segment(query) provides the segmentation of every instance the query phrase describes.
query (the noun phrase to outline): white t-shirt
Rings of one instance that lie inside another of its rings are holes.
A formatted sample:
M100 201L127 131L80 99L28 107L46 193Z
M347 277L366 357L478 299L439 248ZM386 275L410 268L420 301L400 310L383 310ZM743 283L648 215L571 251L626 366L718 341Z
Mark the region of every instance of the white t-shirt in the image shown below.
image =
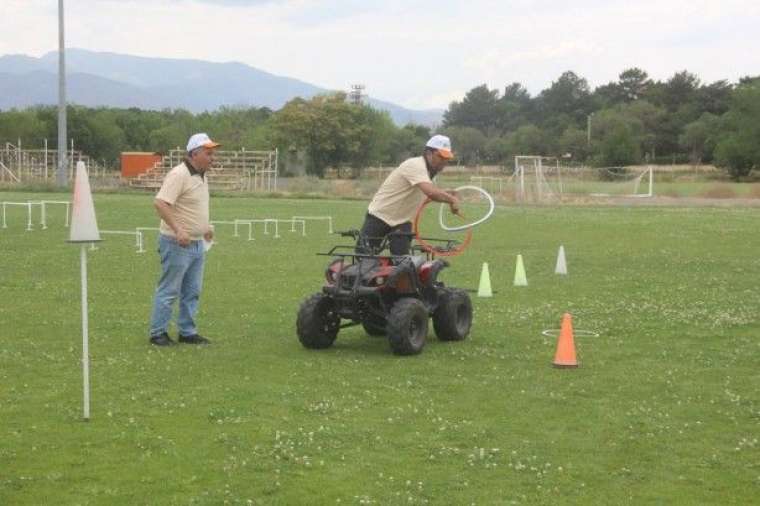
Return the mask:
M197 174L191 175L184 162L168 172L156 197L157 198L171 204L175 219L178 223L189 235L192 240L200 240L209 227L209 191L206 178ZM175 232L161 219L160 228L161 233L175 238Z
M395 226L413 219L418 208L427 197L417 185L424 182L431 182L424 158L421 156L408 159L390 173L378 190L369 205L368 212L391 226Z

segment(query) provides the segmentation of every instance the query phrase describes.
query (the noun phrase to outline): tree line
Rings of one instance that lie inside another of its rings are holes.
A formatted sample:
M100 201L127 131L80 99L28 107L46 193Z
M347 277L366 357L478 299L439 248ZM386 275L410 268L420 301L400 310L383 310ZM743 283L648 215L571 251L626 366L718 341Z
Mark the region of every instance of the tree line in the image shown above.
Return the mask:
M348 101L344 93L292 99L276 112L266 108L225 107L215 111L195 114L180 109L156 111L125 108L68 106L68 136L75 140L75 148L114 167L122 151L164 151L184 146L189 132L204 131L223 142L226 149L279 149L284 155L300 153L308 173L322 176L328 167L351 167L357 173L367 166L394 165L418 152L432 133L439 132L451 136L460 164L502 164L510 167L514 155L543 155L599 166L621 166L645 162L656 163L668 162L715 163L736 179L748 175L753 168L760 168L760 77L744 78L733 84L724 80L703 84L696 75L683 70L664 81L651 80L645 71L634 67L621 73L617 81L591 89L585 79L568 70L534 97L517 81L500 90L481 85L469 90L461 101L452 102L443 115L443 124L434 131L422 125L396 126L386 112ZM45 138L54 150L57 137L57 108L50 106L39 106L20 110L0 111L0 141L11 142L22 138L25 148L41 148Z
M666 81L654 81L640 68L632 68L621 73L618 80L591 90L586 80L570 71L564 73L546 89L533 98L520 83L512 83L501 90L491 90L485 85L471 89L461 102L453 102L444 115L444 129L457 139L458 150L471 162L505 160L514 155L527 153L560 157L597 166L621 166L644 162L657 163L668 162L713 163L728 170L730 175L737 178L748 175L753 167L760 167L760 77L744 78L734 85L723 80L708 84L700 82L697 76L686 71L678 72Z

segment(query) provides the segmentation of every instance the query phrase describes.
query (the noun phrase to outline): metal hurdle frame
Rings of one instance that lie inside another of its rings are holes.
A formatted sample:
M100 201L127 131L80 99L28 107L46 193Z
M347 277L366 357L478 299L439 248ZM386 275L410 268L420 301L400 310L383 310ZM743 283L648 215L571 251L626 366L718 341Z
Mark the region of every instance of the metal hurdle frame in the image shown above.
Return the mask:
M305 221L306 220L327 220L329 227L329 232L327 233L333 234L333 221L332 216L292 216L291 220ZM295 223L292 223L291 231L295 232ZM306 235L304 230L303 235ZM305 231L305 225L304 228Z
M137 249L137 253L142 252L142 232L137 230L133 231L106 230L98 230L102 234L125 235L130 235L135 236L135 246ZM95 247L90 249L96 249Z
M143 231L157 231L160 229L157 227L136 227L136 232L138 235L138 249L137 253L145 253L146 251L144 248L144 236Z
M41 215L40 224L42 225L42 229L47 229L46 218L47 214L46 210L46 206L54 204L59 205L66 205L65 224L66 229L69 227L70 205L71 205L69 201L60 201L40 200L39 203L41 207Z
M264 223L264 234L269 234L269 224L273 223L275 227L275 234L274 238L280 238L279 231L279 222L287 223L291 223L291 231L296 232L295 227L297 223L301 223L301 235L306 236L306 224L305 220L262 218L264 219L235 219L233 223L234 223L235 236L238 237L238 227L241 225L247 225L249 230L248 241L256 240L253 235L254 223Z
M24 202L14 202L4 201L2 204L3 212L3 216L2 220L3 222L3 228L7 228L6 215L6 210L7 206L26 206L28 218L27 223L27 231L33 231L32 220L32 205L39 205L39 203L30 201Z

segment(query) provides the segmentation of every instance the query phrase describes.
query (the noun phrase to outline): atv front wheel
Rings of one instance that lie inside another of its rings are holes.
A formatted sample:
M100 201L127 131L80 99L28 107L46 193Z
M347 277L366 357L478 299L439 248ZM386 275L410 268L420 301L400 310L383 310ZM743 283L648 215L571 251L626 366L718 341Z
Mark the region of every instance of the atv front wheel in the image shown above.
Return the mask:
M330 347L336 339L340 324L340 317L335 311L335 304L332 298L323 293L317 293L312 295L303 302L299 310L297 320L297 332L299 340L304 347L312 349L322 349Z
M402 298L393 305L388 319L387 332L390 345L394 353L401 355L411 355L420 353L424 346L428 328L428 312L425 306L420 300L413 298Z
M441 292L438 307L433 315L433 324L435 332L439 340L446 341L457 341L465 339L469 333L472 322L472 305L468 294L462 289L443 288Z

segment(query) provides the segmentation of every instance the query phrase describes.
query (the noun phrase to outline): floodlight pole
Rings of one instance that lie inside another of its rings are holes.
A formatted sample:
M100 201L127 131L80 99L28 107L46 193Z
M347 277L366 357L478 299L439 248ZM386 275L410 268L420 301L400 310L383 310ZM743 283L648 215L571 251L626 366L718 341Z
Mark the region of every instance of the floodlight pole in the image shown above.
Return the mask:
M58 187L65 187L67 184L67 172L68 166L66 152L67 139L66 98L65 69L64 19L64 4L63 0L58 0L59 14L59 91L58 114L58 165L56 175L56 182Z

